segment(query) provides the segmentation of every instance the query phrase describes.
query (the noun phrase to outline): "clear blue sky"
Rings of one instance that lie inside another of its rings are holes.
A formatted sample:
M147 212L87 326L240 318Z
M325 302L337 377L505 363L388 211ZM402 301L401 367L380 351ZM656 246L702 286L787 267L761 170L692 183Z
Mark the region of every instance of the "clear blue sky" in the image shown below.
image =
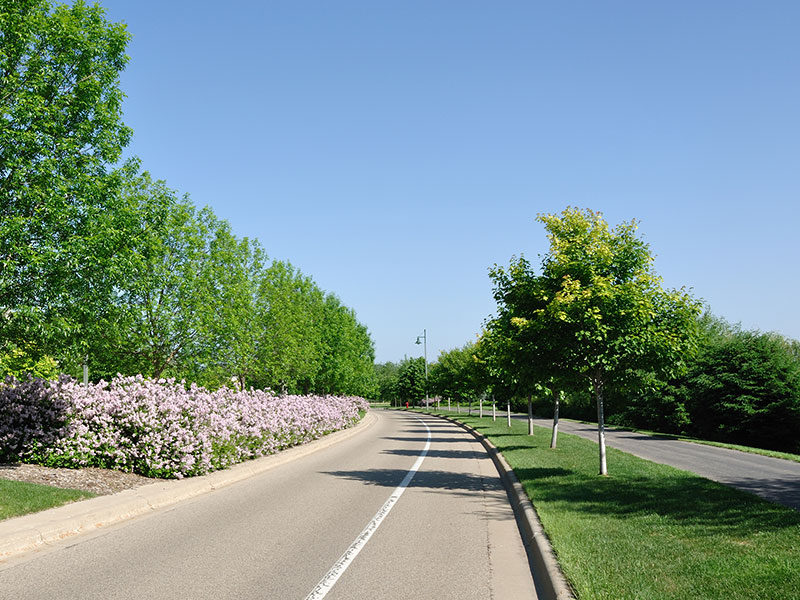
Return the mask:
M668 287L689 287L720 316L744 326L800 338L800 233L800 1L572 1L568 2L436 0L290 1L100 0L110 19L129 24L131 61L122 78L126 121L136 132L128 153L139 156L152 174L229 221L237 235L259 238L271 257L288 260L351 306L373 335L379 362L422 354L415 337L428 329L428 357L473 340L494 307L487 268L522 253L535 262L548 244L536 214L559 212L568 205L600 210L611 224L636 218L657 259L655 265Z

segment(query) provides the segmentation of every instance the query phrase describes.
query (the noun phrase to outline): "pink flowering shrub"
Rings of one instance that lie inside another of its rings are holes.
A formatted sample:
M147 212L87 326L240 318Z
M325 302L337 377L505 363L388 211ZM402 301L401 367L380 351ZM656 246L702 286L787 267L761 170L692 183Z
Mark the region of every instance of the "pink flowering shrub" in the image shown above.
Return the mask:
M8 461L17 459L24 455L35 455L40 448L49 446L66 434L69 406L62 396L57 395L57 386L43 379L35 378L19 381L10 377L0 384L0 461Z
M349 427L359 420L359 412L368 410L368 403L363 398L323 396L278 396L259 390L235 391L225 388L213 392L193 384L187 389L181 382L118 376L111 381L84 386L67 377L53 382L36 379L20 382L9 380L0 385L0 459L34 462L51 466L95 466L118 469L158 477L181 477L201 474L315 439L329 432Z

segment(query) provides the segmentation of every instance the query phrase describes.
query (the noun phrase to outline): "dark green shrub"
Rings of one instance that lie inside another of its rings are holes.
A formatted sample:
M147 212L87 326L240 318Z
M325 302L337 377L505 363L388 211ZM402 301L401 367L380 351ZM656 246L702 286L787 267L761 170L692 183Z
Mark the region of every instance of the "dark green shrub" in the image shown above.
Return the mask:
M687 374L685 387L687 394L686 403L691 419L691 432L698 437L791 452L800 451L800 363L797 353L797 344L774 334L738 331L704 346Z

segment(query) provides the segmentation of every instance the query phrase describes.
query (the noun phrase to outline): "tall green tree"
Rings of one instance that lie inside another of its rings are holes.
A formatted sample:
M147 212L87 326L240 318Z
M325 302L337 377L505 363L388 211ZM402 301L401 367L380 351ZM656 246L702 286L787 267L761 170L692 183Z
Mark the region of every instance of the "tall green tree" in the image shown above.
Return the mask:
M434 390L439 396L457 401L469 401L482 397L487 387L487 379L484 372L484 364L476 357L477 347L476 343L468 343L463 347L441 352L437 360L430 369L430 378Z
M384 363L375 363L374 370L377 382L377 399L383 402L390 402L394 403L398 396L398 390L397 388L400 365L391 361Z
M374 369L374 345L366 327L357 321L355 312L342 304L338 297L332 294L327 294L324 299L322 329L323 352L319 371L315 380L315 389L326 394L344 394L374 397L377 391L377 379Z
M701 306L684 291L663 289L661 280L652 268L653 258L648 245L636 235L636 222L621 223L612 230L598 212L568 208L559 215L540 215L539 220L544 224L551 247L542 264L542 277L548 289L547 305L541 313L542 322L567 349L566 366L589 383L594 393L597 409L600 473L607 474L605 448L603 392L609 382L636 381L643 372L669 376L686 369L686 358L694 351L696 343L696 319Z
M213 290L208 263L211 256L210 243L220 223L208 208L198 211L187 198L181 198L162 181L154 181L147 172L127 179L123 194L128 233L132 241L129 250L118 259L123 266L116 285L114 309L107 317L101 348L95 352L92 361L98 375L107 376L117 372L142 374L153 377L186 375L188 366L198 358L202 342L202 312L209 309Z
M242 390L253 384L258 370L257 351L262 334L258 317L259 287L266 268L266 254L257 242L246 238L240 239L233 234L227 221L211 222L211 237L208 247L208 255L202 264L204 269L197 280L203 288L199 298L203 303L197 308L198 317L199 341L193 362L191 379L212 387L234 384Z
M516 371L508 360L512 355L509 351L510 338L505 335L502 328L492 326L493 319L489 319L479 337L476 349L476 358L481 363L484 376L486 380L487 392L491 394L495 401L500 401L506 403L507 415L507 425L511 428L511 402L517 395L520 388L520 383Z
M560 405L566 391L575 387L575 378L569 363L570 340L559 338L569 331L553 329L545 316L552 292L546 279L536 273L529 261L522 256L512 258L508 267L493 266L489 273L494 285L493 293L497 306L497 315L485 323L486 329L484 341L495 367L501 371L511 373L518 394L526 396L528 405L528 433L533 434L532 404L534 395L552 397L553 411L551 446L556 448Z
M517 394L527 397L528 433L533 435L533 394L541 392L543 386L549 384L553 388L555 380L564 374L564 345L541 317L548 300L547 282L537 275L525 257L513 257L508 267L493 266L489 273L494 285L493 295L497 304L497 315L485 323L488 334L486 338L494 352L493 362L502 370L510 374ZM556 400L554 407L553 436L554 441L557 433L558 404Z
M47 0L0 0L0 335L6 341L39 339L38 348L60 352L81 337L80 328L108 297L113 283L108 280L108 266L125 240L116 228L103 229L114 210L119 177L111 169L132 134L121 120L122 95L118 78L126 63L125 48L129 37L123 25L107 21L101 8L80 2L53 7Z
M315 379L319 371L323 353L322 325L324 318L324 293L313 281L287 262L275 261L265 270L259 286L257 316L261 335L257 347L259 373L257 381L259 387L268 387L283 392L308 392L314 389Z
M426 397L425 365L423 357L404 359L400 365L397 378L397 393L400 400L404 402L415 403L421 402Z

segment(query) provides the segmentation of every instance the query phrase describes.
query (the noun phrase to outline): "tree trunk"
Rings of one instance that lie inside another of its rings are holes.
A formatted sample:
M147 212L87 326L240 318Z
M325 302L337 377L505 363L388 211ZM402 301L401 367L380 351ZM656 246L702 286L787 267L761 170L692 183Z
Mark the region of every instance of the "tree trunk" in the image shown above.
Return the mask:
M479 418L483 419L483 405L482 407L483 400L481 399L479 399Z
M510 405L510 401L508 401L507 404L507 425L510 429L511 425L511 416Z
M603 400L603 383L597 378L592 381L595 393L597 408L598 432L599 457L600 467L599 475L607 475L606 450L605 446L604 423Z
M493 398L492 410L492 414L493 422L496 422L496 403Z
M528 436L532 436L534 432L533 429L533 424L532 401L532 396L529 396L528 403Z
M562 393L561 391L557 392L553 389L554 405L554 412L552 432L550 448L556 448L557 442L558 429L559 413L559 409L560 397Z

